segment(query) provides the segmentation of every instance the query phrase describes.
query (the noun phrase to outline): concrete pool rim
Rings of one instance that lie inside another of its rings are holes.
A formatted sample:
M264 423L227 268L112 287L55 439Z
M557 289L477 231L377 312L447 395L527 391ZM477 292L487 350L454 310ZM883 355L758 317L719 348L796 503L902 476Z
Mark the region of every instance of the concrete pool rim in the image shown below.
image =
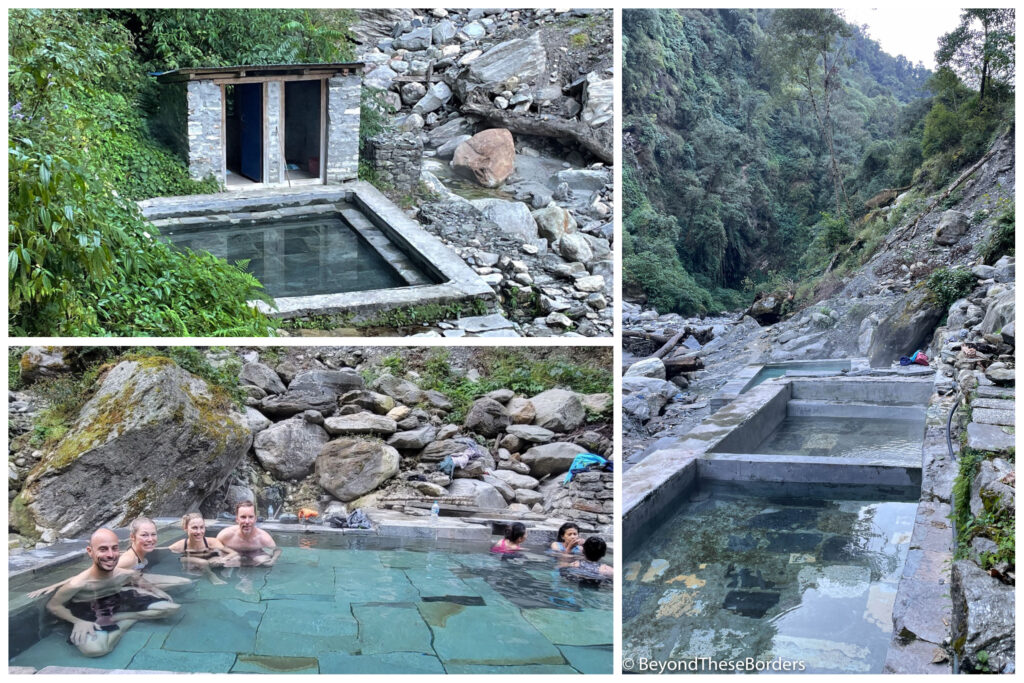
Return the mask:
M332 211L334 205L344 202L352 204L417 265L440 283L355 292L274 298L276 309L261 301L250 302L268 316L278 318L299 318L314 315L350 314L357 319L369 318L384 310L423 305L495 299L494 291L479 275L451 250L409 217L370 183L363 181L352 181L342 185L306 186L293 190L279 188L229 195L222 194L149 199L137 203L144 217L162 231L171 226L216 226L250 220L254 214L266 219L287 219Z

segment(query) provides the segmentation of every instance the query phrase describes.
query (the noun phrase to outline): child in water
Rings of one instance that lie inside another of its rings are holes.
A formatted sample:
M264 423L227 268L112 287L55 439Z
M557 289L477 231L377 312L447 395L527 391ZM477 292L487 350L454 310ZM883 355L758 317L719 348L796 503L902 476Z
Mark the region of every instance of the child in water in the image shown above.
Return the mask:
M578 560L562 570L564 575L587 583L611 580L614 575L614 569L610 566L599 561L607 553L607 545L602 538L594 536L587 539L583 546L583 559Z
M504 538L491 548L491 553L506 554L513 554L518 552L527 535L526 526L522 523L516 522L506 527Z

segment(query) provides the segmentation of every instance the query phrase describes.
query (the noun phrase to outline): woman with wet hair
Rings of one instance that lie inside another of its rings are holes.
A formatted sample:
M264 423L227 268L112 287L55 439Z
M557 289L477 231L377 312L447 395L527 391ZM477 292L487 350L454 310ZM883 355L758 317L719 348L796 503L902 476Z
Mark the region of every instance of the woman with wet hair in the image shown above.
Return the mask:
M147 556L157 549L157 531L155 523L147 517L140 516L131 522L129 526L129 548L120 557L117 566L124 569L131 569L145 574L147 581L159 588L164 589L189 584L191 580L184 577L152 574L144 573L149 566L150 562Z
M566 556L582 554L582 548L583 540L580 534L580 530L578 525L572 522L566 522L560 526L558 530L556 540L551 543L550 550L554 553Z
M520 522L515 522L505 528L504 538L491 548L491 552L506 555L510 555L519 552L522 544L525 540L527 535L527 531L525 525Z
M238 553L224 545L216 538L206 536L206 529L204 517L198 512L186 513L182 520L182 527L187 534L185 538L176 542L169 547L171 551L182 555L182 566L188 571L202 573L214 584L223 584L227 582L213 574L212 567L219 566L237 566Z

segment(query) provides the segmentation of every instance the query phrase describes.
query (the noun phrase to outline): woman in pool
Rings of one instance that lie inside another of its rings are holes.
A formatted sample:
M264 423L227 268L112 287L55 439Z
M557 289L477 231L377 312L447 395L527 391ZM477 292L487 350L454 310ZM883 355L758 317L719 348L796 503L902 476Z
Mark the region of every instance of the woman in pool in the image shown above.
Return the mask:
M238 553L224 545L216 538L206 536L205 520L199 512L191 512L182 517L182 527L188 535L170 546L169 550L183 555L181 559L184 569L204 574L214 585L227 583L212 572L213 566L237 566Z
M527 533L524 523L516 522L506 527L504 538L491 548L491 552L506 555L516 554L527 537Z
M582 552L582 546L583 540L580 535L579 527L575 523L567 522L558 529L557 538L550 546L550 552L566 558L573 555L580 555Z
M129 526L129 538L130 546L120 557L117 566L124 569L131 569L144 574L149 565L148 555L157 548L157 532L155 524L152 520L146 517L137 517ZM183 577L149 574L145 574L146 580L161 589L179 586L191 583L190 579Z

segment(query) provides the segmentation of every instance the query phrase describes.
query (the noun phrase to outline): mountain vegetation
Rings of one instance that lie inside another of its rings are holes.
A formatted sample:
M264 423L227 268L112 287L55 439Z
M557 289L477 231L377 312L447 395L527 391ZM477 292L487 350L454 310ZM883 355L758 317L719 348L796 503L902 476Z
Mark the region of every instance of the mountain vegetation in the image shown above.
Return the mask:
M697 314L743 308L761 291L785 289L805 303L823 295L823 282L866 260L899 218L872 211L902 191L932 192L950 181L984 154L994 137L1013 121L1013 10L965 10L960 27L939 41L936 73L884 52L864 32L830 9L627 10L623 14L624 288L627 297L643 299L660 311Z
M214 180L193 181L183 162L153 138L148 118L155 108L156 85L149 73L182 67L339 60L351 57L351 44L347 38L348 12L319 10L76 9L17 9L9 11L9 137L8 160L9 243L9 323L13 334L36 336L144 335L151 336L267 335L274 325L245 302L264 297L260 284L242 269L210 255L170 249L141 217L133 199L217 191Z

